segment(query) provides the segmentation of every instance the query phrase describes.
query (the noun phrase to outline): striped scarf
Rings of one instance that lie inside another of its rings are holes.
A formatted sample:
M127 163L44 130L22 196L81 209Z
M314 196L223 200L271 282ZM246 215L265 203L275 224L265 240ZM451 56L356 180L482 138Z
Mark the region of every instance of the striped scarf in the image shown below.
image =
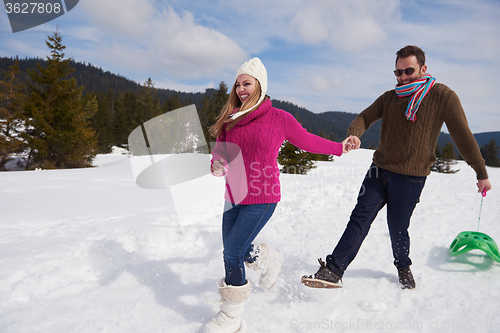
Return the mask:
M437 80L429 74L425 74L419 79L404 85L397 85L395 88L398 97L405 97L412 96L409 101L408 106L405 112L405 117L413 122L416 120L416 114L421 102L426 95L430 90Z

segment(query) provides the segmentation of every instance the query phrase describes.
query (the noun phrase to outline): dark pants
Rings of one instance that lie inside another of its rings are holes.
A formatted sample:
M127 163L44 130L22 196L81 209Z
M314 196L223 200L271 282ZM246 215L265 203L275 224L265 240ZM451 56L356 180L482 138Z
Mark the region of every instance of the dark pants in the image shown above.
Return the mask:
M426 177L408 176L387 171L372 164L365 177L359 194L357 203L351 215L350 220L339 242L331 255L326 256L326 262L329 268L341 277L348 266L356 256L364 239L367 235L371 225L380 210L387 204L387 220L394 259L394 265L400 270L410 266L412 262L409 257L410 241L408 230L411 216L419 200L421 192L425 184Z
M225 282L229 285L240 286L246 284L244 262L251 262L255 260L251 254L253 248L252 242L271 217L278 203L242 205L236 205L226 201L226 206L224 210L222 232L224 250L223 254L225 267Z

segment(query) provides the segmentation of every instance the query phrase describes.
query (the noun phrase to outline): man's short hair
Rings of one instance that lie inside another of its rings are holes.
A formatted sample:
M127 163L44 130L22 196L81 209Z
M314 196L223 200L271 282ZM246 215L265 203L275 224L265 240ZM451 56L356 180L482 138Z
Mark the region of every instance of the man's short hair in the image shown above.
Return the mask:
M396 54L397 55L396 60L396 64L399 58L405 58L413 55L416 56L418 64L421 66L425 65L425 54L423 50L416 46L412 45L407 45L399 50Z

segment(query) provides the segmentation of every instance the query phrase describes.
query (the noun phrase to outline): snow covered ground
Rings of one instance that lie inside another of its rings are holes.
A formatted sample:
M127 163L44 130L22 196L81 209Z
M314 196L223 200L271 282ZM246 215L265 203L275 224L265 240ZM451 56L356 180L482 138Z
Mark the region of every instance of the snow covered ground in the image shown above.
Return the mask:
M223 275L220 215L186 225L179 223L170 190L148 190L136 186L128 156L117 152L96 158L97 168L73 170L10 172L0 172L0 332L201 332L203 325L216 314L219 308L206 302L217 302L216 280ZM272 290L259 288L257 273L250 271L247 275L254 286L244 314L250 332L500 332L500 303L498 298L500 265L478 250L456 257L448 255L448 247L460 231L477 229L481 196L476 192L475 173L463 161L454 167L461 171L451 175L433 173L429 177L411 224L413 272L417 283L416 290L401 290L398 286L385 219L385 209L380 212L358 256L345 273L343 289L321 290L305 288L300 282L301 275L314 273L318 267L317 259L330 253L343 232L356 199L360 184L371 161L372 150L358 150L329 162L323 162L307 175L282 175L283 198L271 220L257 239L280 251L285 260L279 280ZM500 169L488 168L493 188L483 201L480 230L500 242ZM210 175L197 180L192 205L193 211L222 211L221 182Z

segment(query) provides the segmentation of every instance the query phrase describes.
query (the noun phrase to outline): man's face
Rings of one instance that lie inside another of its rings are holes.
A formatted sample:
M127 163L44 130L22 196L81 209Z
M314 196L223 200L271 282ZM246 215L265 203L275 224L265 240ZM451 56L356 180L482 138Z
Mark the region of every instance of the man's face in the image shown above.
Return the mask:
M419 66L416 56L413 55L405 58L398 58L396 65L396 70L402 71L400 76L397 76L398 85L406 84L421 78L425 74L427 69L427 65ZM415 69L412 74L407 74L403 71L411 68Z

